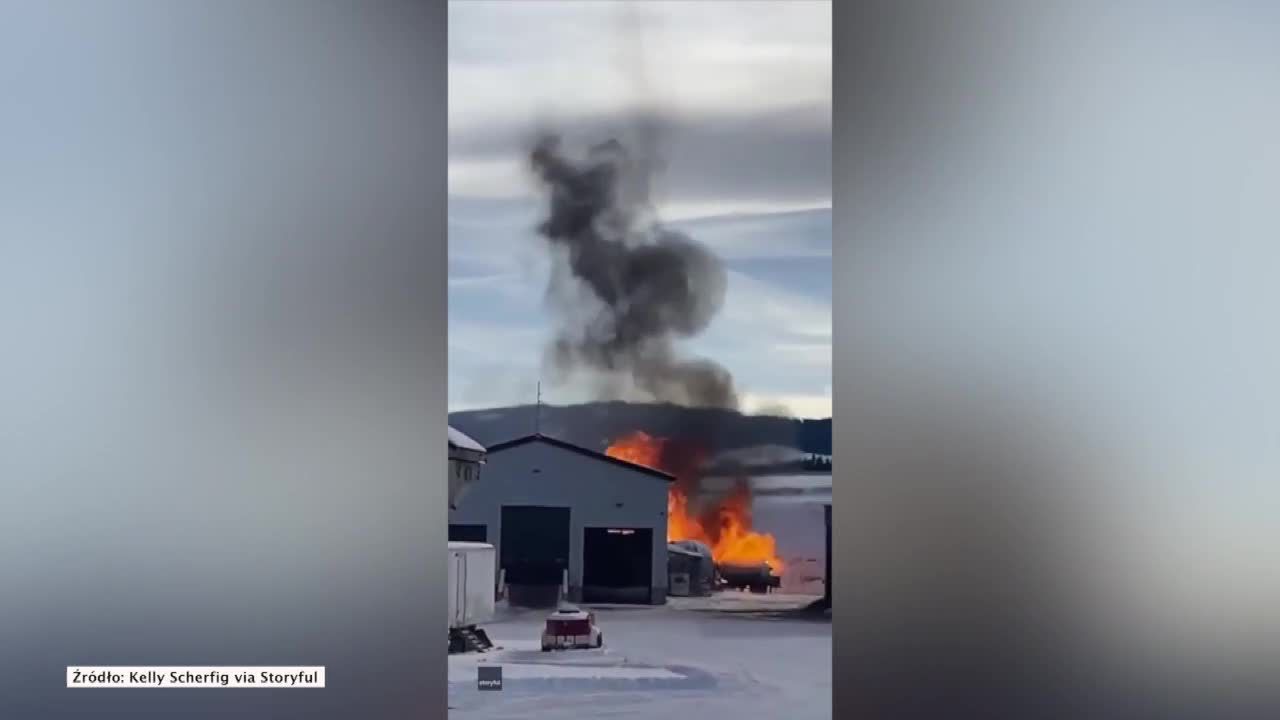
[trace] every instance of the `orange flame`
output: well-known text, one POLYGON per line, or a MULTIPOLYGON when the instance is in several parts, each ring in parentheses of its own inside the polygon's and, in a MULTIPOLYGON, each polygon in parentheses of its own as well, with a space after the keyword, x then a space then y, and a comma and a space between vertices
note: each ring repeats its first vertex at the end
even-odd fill
POLYGON ((717 506, 699 514, 691 513, 687 489, 683 484, 689 482, 688 468, 682 472, 668 455, 666 441, 641 432, 635 432, 613 443, 605 452, 609 456, 677 475, 677 481, 670 489, 668 499, 668 542, 691 540, 708 545, 716 563, 748 565, 767 564, 775 574, 781 574, 785 566, 777 555, 775 538, 768 534, 754 532, 751 528, 750 491, 745 481, 740 481, 729 495, 722 499, 717 506))

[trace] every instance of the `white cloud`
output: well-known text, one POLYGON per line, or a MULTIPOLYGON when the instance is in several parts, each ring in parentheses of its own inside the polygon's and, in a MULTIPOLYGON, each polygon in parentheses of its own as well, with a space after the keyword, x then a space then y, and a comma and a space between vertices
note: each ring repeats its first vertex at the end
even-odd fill
POLYGON ((450 123, 481 122, 495 114, 546 117, 565 111, 606 112, 626 109, 640 102, 694 110, 748 110, 829 101, 831 77, 831 11, 829 2, 645 3, 629 8, 619 4, 579 2, 542 3, 467 2, 450 4, 450 123))
MULTIPOLYGON (((471 357, 457 359, 480 363, 495 362, 524 366, 536 366, 540 360, 543 345, 547 336, 541 328, 506 325, 473 321, 450 321, 448 331, 448 345, 452 363, 455 353, 471 357)), ((465 366, 460 366, 458 370, 465 370, 465 366)))
POLYGON ((450 289, 471 289, 499 290, 520 284, 521 276, 515 273, 494 273, 492 274, 452 277, 448 278, 448 285, 450 289))
POLYGON ((830 199, 818 199, 794 202, 786 201, 772 202, 764 201, 726 202, 722 201, 708 202, 689 202, 675 199, 657 203, 657 211, 663 220, 670 223, 685 223, 699 221, 731 221, 736 216, 744 216, 765 219, 767 215, 809 211, 831 211, 830 199))
POLYGON ((743 411, 749 414, 774 412, 780 407, 786 409, 792 416, 809 419, 827 418, 832 416, 832 399, 830 395, 807 395, 755 393, 745 393, 741 399, 743 411))
MULTIPOLYGON (((772 345, 772 352, 784 361, 800 365, 825 369, 829 373, 832 361, 832 347, 830 343, 780 343, 772 345)), ((830 394, 829 385, 825 393, 830 394)))
POLYGON ((450 195, 490 198, 510 198, 529 197, 533 195, 533 187, 525 166, 515 156, 490 160, 461 160, 451 159, 448 165, 448 182, 450 195))
POLYGON ((671 226, 687 233, 710 247, 722 258, 729 260, 801 258, 831 258, 831 209, 827 206, 814 208, 783 208, 773 211, 737 213, 670 222, 671 226))
POLYGON ((830 341, 832 331, 831 306, 799 294, 786 291, 740 272, 730 271, 726 304, 721 315, 715 322, 714 330, 720 333, 763 336, 769 334, 782 338, 787 337, 830 341))
POLYGON ((628 126, 637 107, 655 112, 664 120, 660 151, 667 166, 655 196, 659 209, 671 217, 815 206, 830 203, 831 7, 829 2, 601 3, 569 2, 464 2, 451 4, 449 60, 450 195, 491 198, 528 198, 535 189, 522 154, 534 132, 549 127, 589 139, 614 135, 628 126))

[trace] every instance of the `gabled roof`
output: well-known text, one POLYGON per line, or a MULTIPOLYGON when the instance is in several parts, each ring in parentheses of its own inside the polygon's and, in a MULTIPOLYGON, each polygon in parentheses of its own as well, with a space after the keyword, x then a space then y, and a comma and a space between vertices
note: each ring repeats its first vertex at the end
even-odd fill
POLYGON ((534 442, 542 442, 558 448, 617 465, 671 482, 677 480, 674 476, 659 470, 643 465, 617 458, 554 438, 539 434, 533 434, 493 445, 488 448, 488 454, 493 455, 505 450, 534 442))

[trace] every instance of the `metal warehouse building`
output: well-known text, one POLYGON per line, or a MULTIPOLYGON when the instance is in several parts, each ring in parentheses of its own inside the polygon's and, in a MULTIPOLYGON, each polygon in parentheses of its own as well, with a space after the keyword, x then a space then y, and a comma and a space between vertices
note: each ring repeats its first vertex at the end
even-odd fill
POLYGON ((484 474, 450 512, 449 540, 484 542, 496 545, 500 571, 512 602, 541 595, 566 583, 569 599, 576 602, 619 602, 664 604, 667 594, 667 495, 673 476, 538 434, 488 446, 484 474))

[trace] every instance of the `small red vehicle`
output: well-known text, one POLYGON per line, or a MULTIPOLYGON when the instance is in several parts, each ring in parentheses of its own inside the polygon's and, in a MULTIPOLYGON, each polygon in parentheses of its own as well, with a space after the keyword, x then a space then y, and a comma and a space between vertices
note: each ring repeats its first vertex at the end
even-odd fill
POLYGON ((564 605, 548 616, 542 636, 541 647, 544 653, 555 649, 580 649, 601 648, 603 644, 603 635, 595 623, 595 615, 570 605, 564 605))

